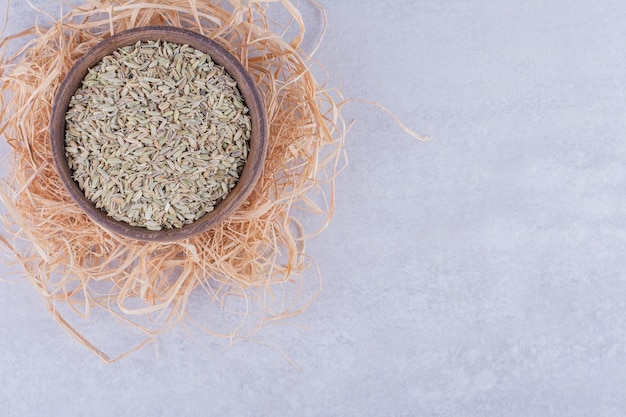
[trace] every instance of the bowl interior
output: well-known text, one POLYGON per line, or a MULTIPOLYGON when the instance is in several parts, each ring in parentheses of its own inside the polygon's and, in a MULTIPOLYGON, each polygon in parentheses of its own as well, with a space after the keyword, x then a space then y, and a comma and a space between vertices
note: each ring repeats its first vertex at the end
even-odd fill
POLYGON ((55 98, 50 125, 50 139, 54 163, 61 180, 73 199, 93 221, 106 229, 133 239, 148 241, 174 241, 188 238, 208 230, 226 218, 243 204, 252 191, 260 176, 267 150, 267 141, 268 131, 265 111, 261 97, 252 78, 239 61, 225 49, 212 40, 194 32, 172 27, 144 27, 123 32, 106 39, 91 50, 73 66, 61 85, 55 98), (91 68, 120 47, 132 45, 139 41, 149 41, 160 40, 180 44, 186 44, 210 55, 215 62, 225 68, 235 81, 247 107, 251 118, 251 131, 248 156, 238 183, 213 210, 194 222, 175 229, 149 230, 143 227, 135 226, 114 219, 98 208, 86 197, 73 177, 67 161, 65 150, 65 117, 72 97, 91 68))

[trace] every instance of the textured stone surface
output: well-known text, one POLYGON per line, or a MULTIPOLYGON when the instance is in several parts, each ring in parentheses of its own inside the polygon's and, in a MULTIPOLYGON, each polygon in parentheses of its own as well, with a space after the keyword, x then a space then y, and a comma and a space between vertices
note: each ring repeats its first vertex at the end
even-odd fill
MULTIPOLYGON (((345 117, 357 120, 346 144, 351 164, 337 182, 337 208, 331 228, 309 245, 309 253, 318 261, 324 278, 324 291, 309 310, 292 322, 311 330, 285 325, 262 332, 261 337, 286 352, 303 371, 298 373, 277 351, 254 343, 241 343, 229 348, 219 341, 200 346, 178 331, 161 338, 158 357, 150 347, 107 367, 57 327, 28 283, 0 284, 0 416, 50 415, 318 416, 619 416, 626 407, 626 269, 623 257, 626 247, 626 133, 624 76, 626 65, 626 3, 619 1, 407 1, 347 1, 327 3, 329 29, 317 57, 328 69, 333 86, 341 84, 346 96, 377 100, 432 140, 421 144, 404 135, 388 116, 373 107, 354 103, 346 106, 345 117)), ((6 34, 15 33, 31 24, 36 15, 24 1, 13 0, 6 34)), ((308 5, 304 9, 312 37, 320 32, 319 18, 308 5)), ((103 332, 108 340, 123 339, 113 324, 103 332)), ((0 13, 4 14, 6 0, 0 0, 0 13)))

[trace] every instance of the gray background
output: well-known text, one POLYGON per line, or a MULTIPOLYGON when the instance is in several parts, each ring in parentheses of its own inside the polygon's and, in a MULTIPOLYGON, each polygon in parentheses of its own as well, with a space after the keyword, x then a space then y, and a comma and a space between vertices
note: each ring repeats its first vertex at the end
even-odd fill
MULTIPOLYGON (((351 163, 337 181, 337 210, 330 229, 309 243, 308 252, 319 262, 325 290, 307 312, 284 326, 261 331, 260 338, 278 349, 251 342, 228 347, 222 340, 197 343, 179 330, 160 338, 158 354, 149 347, 118 363, 106 366, 72 339, 46 314, 41 300, 27 282, 0 285, 0 416, 52 415, 313 416, 618 416, 626 410, 626 274, 624 256, 626 245, 626 149, 625 145, 626 3, 619 1, 536 1, 326 1, 329 29, 317 57, 331 75, 330 86, 341 86, 346 96, 380 101, 413 128, 433 138, 421 143, 403 134, 388 116, 370 105, 349 104, 344 117, 357 120, 345 144, 351 163), (299 373, 276 350, 281 349, 301 368, 299 373)), ((8 34, 29 26, 36 15, 23 0, 13 0, 8 34)), ((306 3, 303 8, 312 40, 320 31, 320 17, 306 3)), ((103 330, 106 340, 123 340, 113 324, 103 330)), ((0 0, 2 14, 7 0, 0 0)))

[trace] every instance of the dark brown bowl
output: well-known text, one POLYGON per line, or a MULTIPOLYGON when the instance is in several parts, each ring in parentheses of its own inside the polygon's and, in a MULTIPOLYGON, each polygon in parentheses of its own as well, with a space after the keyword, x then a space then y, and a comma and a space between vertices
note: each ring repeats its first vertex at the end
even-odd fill
POLYGON ((50 141, 54 164, 63 184, 73 199, 93 221, 110 231, 136 240, 169 242, 185 239, 209 230, 228 217, 243 204, 252 191, 260 176, 266 155, 268 134, 267 118, 261 97, 252 78, 240 62, 225 49, 215 42, 195 32, 173 27, 144 27, 123 32, 106 39, 92 49, 74 65, 61 85, 54 100, 50 126, 50 141), (119 48, 147 40, 161 40, 181 44, 187 44, 210 55, 214 61, 224 67, 237 83, 246 105, 249 109, 252 130, 249 144, 250 150, 238 183, 215 209, 194 222, 177 229, 149 230, 143 227, 133 226, 121 221, 117 221, 95 206, 84 194, 72 177, 65 153, 65 118, 71 98, 80 86, 89 69, 119 48))

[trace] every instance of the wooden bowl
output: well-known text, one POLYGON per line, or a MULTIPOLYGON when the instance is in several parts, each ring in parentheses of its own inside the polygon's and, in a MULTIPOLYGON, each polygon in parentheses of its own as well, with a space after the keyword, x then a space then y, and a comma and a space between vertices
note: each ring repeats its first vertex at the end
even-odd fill
POLYGON ((210 229, 228 217, 243 204, 252 191, 260 176, 266 155, 268 132, 267 118, 263 102, 252 78, 240 62, 225 49, 215 42, 197 33, 178 28, 157 26, 140 28, 126 31, 106 39, 92 49, 73 66, 61 85, 54 100, 50 126, 50 141, 54 164, 63 184, 73 199, 93 221, 109 231, 137 240, 169 242, 185 239, 206 231, 210 229), (86 197, 73 177, 66 158, 65 145, 66 114, 71 99, 90 69, 101 61, 103 57, 111 54, 118 48, 149 40, 160 40, 180 44, 186 44, 209 55, 218 64, 224 67, 237 83, 251 118, 251 133, 248 156, 238 183, 213 210, 197 220, 180 228, 166 229, 155 231, 116 220, 98 208, 86 197))

